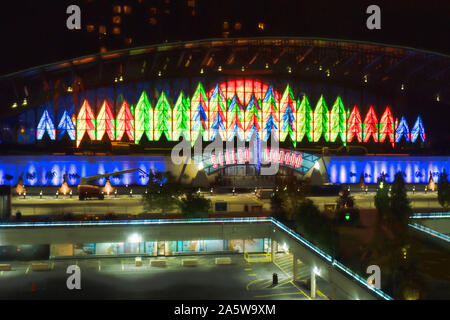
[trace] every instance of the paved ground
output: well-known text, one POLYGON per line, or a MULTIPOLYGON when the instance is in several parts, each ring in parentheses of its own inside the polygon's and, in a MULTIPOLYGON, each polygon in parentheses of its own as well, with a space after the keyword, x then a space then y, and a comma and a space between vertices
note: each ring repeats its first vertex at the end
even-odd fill
MULTIPOLYGON (((141 201, 141 194, 134 194, 132 198, 128 195, 120 195, 116 197, 112 195, 102 200, 95 200, 79 201, 77 196, 70 197, 68 196, 59 196, 57 200, 54 196, 45 196, 41 199, 39 195, 27 196, 27 198, 19 197, 13 197, 12 204, 12 210, 13 216, 18 210, 24 215, 49 215, 69 213, 76 214, 103 214, 111 212, 118 214, 137 214, 144 211, 141 201)), ((252 193, 238 194, 234 196, 230 194, 213 195, 205 194, 208 199, 212 200, 214 209, 214 202, 219 201, 226 201, 228 204, 228 211, 233 212, 243 212, 246 204, 250 211, 252 206, 262 206, 264 210, 270 211, 270 200, 261 201, 252 193)), ((416 192, 415 194, 409 193, 408 195, 411 200, 412 207, 416 209, 433 210, 438 211, 442 209, 437 200, 437 193, 432 193, 416 192)), ((364 209, 375 208, 374 203, 374 192, 368 192, 368 194, 362 193, 354 193, 356 207, 364 209)), ((335 204, 338 196, 323 196, 321 197, 310 197, 319 208, 323 209, 325 204, 335 204)))
MULTIPOLYGON (((0 299, 209 299, 214 300, 225 299, 311 299, 309 290, 302 281, 293 282, 289 272, 283 271, 290 267, 285 261, 292 261, 292 256, 279 256, 276 263, 248 263, 244 260, 242 255, 231 255, 232 265, 214 265, 215 256, 211 255, 195 256, 199 261, 199 265, 194 267, 181 267, 181 259, 188 257, 161 257, 167 261, 167 267, 150 267, 149 261, 156 258, 143 258, 143 266, 136 267, 133 259, 127 258, 83 259, 50 261, 51 271, 31 271, 31 262, 12 262, 13 271, 0 271, 0 299), (66 286, 67 275, 66 270, 71 263, 79 266, 81 270, 81 290, 68 290, 66 286), (271 286, 273 272, 278 273, 280 283, 276 286, 271 286)), ((327 289, 319 278, 317 284, 318 292, 317 299, 327 299, 321 290, 327 289)))

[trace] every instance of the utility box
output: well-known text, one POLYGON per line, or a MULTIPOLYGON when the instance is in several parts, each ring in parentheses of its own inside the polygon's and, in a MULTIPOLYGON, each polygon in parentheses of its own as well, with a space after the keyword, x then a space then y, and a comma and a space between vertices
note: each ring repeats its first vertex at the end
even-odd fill
POLYGON ((8 221, 11 215, 11 187, 7 185, 0 185, 0 221, 8 221))

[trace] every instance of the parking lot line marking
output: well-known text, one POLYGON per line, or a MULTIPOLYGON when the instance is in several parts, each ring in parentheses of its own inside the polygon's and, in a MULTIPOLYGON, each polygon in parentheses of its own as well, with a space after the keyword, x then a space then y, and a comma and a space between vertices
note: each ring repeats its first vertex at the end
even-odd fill
MULTIPOLYGON (((310 300, 312 299, 307 295, 291 280, 290 283, 298 290, 302 293, 310 300)), ((284 273, 290 278, 291 276, 283 269, 274 261, 272 262, 284 273)))
POLYGON ((304 292, 292 281, 290 281, 291 284, 304 295, 309 299, 307 300, 312 300, 312 298, 310 297, 304 292))
POLYGON ((252 285, 252 284, 257 282, 260 281, 265 280, 263 279, 255 279, 257 280, 253 280, 247 284, 246 289, 248 292, 249 290, 250 285, 252 285))
POLYGON ((123 260, 121 260, 122 271, 124 271, 124 267, 123 260))
POLYGON ((256 274, 247 274, 250 276, 256 276, 256 274))
POLYGON ((251 271, 253 269, 251 268, 248 268, 244 269, 244 271, 251 271))
POLYGON ((54 269, 55 262, 52 262, 51 270, 55 270, 54 269))
POLYGON ((26 275, 29 271, 30 267, 30 266, 29 264, 25 272, 26 275))
POLYGON ((317 291, 318 295, 324 298, 329 298, 327 296, 323 294, 320 290, 317 289, 317 291))
POLYGON ((257 296, 253 296, 256 298, 267 297, 275 296, 290 295, 297 295, 302 293, 299 292, 296 292, 292 293, 287 293, 271 294, 257 296))
POLYGON ((98 267, 99 273, 101 270, 101 262, 102 261, 98 260, 98 267))

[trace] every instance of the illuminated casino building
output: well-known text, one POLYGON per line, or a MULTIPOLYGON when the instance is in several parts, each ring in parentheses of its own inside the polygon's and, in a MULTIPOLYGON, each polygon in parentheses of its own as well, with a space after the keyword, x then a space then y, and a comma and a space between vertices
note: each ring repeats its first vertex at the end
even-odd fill
MULTIPOLYGON (((203 159, 204 165, 191 173, 191 180, 200 169, 210 176, 258 176, 260 161, 280 163, 280 175, 308 175, 319 159, 324 166, 323 175, 332 183, 359 183, 361 174, 366 183, 374 183, 379 175, 385 174, 389 182, 397 171, 403 171, 407 183, 427 183, 431 173, 435 182, 443 168, 450 172, 448 156, 426 156, 433 139, 434 119, 427 115, 424 95, 435 102, 448 94, 444 78, 435 77, 426 82, 421 71, 409 76, 407 85, 400 80, 403 72, 427 63, 427 71, 450 66, 450 60, 443 55, 375 44, 318 39, 261 39, 210 40, 156 45, 96 54, 38 67, 1 77, 0 86, 5 106, 0 113, 0 184, 15 185, 20 177, 29 186, 61 185, 66 172, 68 185, 78 184, 80 177, 129 169, 181 171, 170 160, 170 149, 184 138, 193 146, 200 139, 204 146, 216 139, 223 141, 241 141, 245 145, 203 159), (271 138, 279 142, 279 146, 266 145, 271 138), (416 89, 406 97, 400 96, 411 87, 416 89)), ((147 176, 137 173, 128 177, 116 177, 111 180, 112 185, 146 185, 147 176)), ((248 186, 254 188, 255 179, 248 186)))

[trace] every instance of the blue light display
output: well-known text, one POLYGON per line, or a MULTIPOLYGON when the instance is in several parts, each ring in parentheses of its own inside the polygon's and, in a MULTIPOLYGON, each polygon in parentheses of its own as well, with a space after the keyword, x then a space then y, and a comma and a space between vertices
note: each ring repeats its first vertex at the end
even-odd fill
POLYGON ((365 183, 376 183, 378 177, 384 174, 388 183, 392 183, 397 172, 403 172, 404 178, 406 183, 427 183, 431 172, 434 181, 438 182, 440 173, 445 169, 446 172, 450 172, 450 157, 446 156, 409 156, 407 157, 403 156, 331 156, 327 166, 327 170, 329 177, 331 183, 359 183, 361 174, 363 174, 365 183))
MULTIPOLYGON (((0 156, 0 185, 9 185, 13 186, 17 184, 19 176, 22 175, 25 186, 60 186, 63 182, 63 175, 67 173, 67 181, 69 185, 77 185, 80 181, 80 177, 85 177, 100 174, 136 168, 138 168, 148 173, 150 170, 165 171, 165 166, 163 161, 164 157, 156 156, 74 156, 66 155, 62 156, 48 155, 42 156, 0 156)), ((112 176, 109 182, 113 185, 146 185, 149 178, 140 172, 122 174, 119 176, 112 176)), ((107 180, 103 178, 98 180, 99 185, 103 185, 107 180)))

